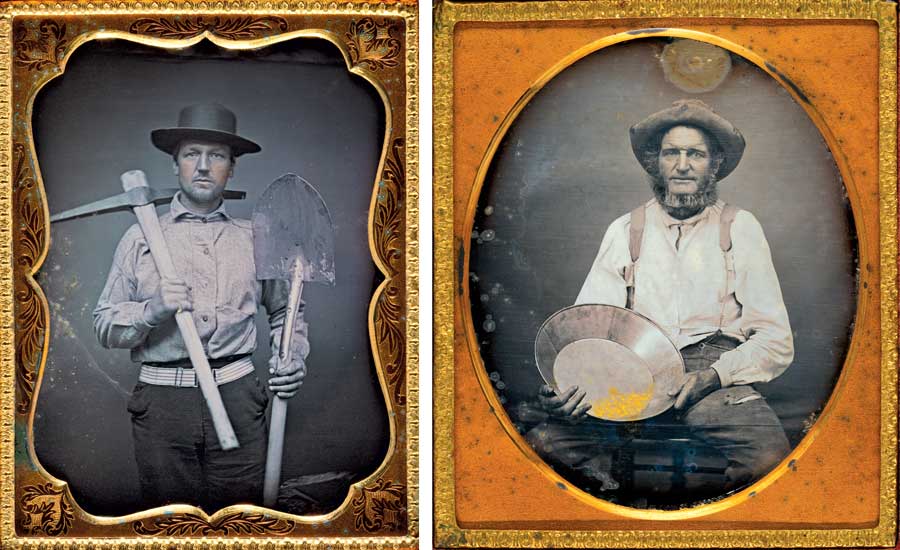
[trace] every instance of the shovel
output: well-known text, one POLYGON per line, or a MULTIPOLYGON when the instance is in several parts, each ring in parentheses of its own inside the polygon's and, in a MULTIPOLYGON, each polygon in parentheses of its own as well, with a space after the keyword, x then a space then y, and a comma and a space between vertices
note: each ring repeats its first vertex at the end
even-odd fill
MULTIPOLYGON (((334 234, 331 216, 321 196, 313 186, 297 175, 287 174, 278 178, 264 191, 255 208, 252 217, 255 265, 257 280, 290 280, 290 287, 281 336, 276 374, 282 372, 291 359, 291 342, 304 282, 318 282, 334 285, 334 234)), ((270 508, 276 504, 281 473, 287 401, 276 395, 272 407, 264 485, 264 505, 270 508)))

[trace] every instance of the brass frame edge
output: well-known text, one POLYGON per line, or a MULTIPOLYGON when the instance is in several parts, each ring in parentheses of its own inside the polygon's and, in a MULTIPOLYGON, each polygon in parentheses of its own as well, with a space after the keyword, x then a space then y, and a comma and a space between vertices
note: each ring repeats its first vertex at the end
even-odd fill
MULTIPOLYGON (((91 40, 114 37, 141 43, 182 43, 185 47, 206 38, 223 47, 249 48, 301 37, 314 37, 328 41, 339 50, 348 72, 361 77, 379 93, 385 113, 383 144, 371 191, 373 204, 393 140, 401 138, 406 142, 401 200, 412 197, 404 206, 405 233, 403 247, 405 286, 403 323, 405 327, 406 432, 398 433, 390 390, 374 337, 368 337, 390 426, 390 442, 387 454, 370 475, 352 485, 361 493, 364 485, 377 479, 393 459, 405 464, 405 503, 408 521, 405 535, 305 536, 286 538, 243 537, 231 536, 215 539, 204 537, 81 537, 17 536, 15 529, 15 438, 24 434, 15 434, 15 339, 13 247, 12 114, 12 18, 19 16, 69 16, 138 15, 143 8, 164 15, 222 14, 225 3, 200 2, 191 10, 192 2, 167 3, 181 9, 156 7, 160 3, 120 2, 113 8, 83 1, 57 4, 15 2, 0 5, 0 46, 9 45, 0 49, 0 179, 6 184, 0 188, 0 240, 0 259, 6 259, 0 268, 0 375, 0 408, 0 444, 0 542, 3 548, 37 549, 49 544, 70 548, 91 548, 123 545, 129 548, 158 548, 164 545, 234 548, 265 546, 283 548, 298 545, 312 549, 332 550, 336 548, 411 548, 417 546, 419 513, 418 454, 418 206, 418 95, 410 92, 418 87, 418 42, 417 7, 399 4, 320 3, 286 2, 230 2, 235 14, 348 15, 401 18, 406 33, 405 52, 405 86, 402 106, 392 104, 382 81, 365 68, 353 65, 347 47, 330 31, 313 27, 259 40, 224 41, 206 31, 202 36, 187 40, 148 39, 115 31, 86 32, 77 36, 62 62, 63 70, 35 86, 24 108, 29 119, 34 99, 45 83, 63 74, 66 61, 79 46, 91 40), (403 134, 394 133, 391 120, 398 114, 403 117, 403 134), (407 454, 398 458, 393 455, 401 447, 407 454), (242 6, 263 5, 252 10, 242 6)), ((335 511, 319 516, 301 516, 268 510, 269 517, 290 519, 298 523, 327 523, 336 515, 346 513, 355 492, 350 488, 342 504, 335 511)), ((373 291, 367 311, 373 307, 391 276, 378 257, 369 235, 369 252, 385 281, 373 291)), ((96 520, 97 526, 154 515, 150 510, 113 518, 93 516, 74 504, 77 514, 96 520)), ((33 455, 35 465, 48 479, 65 484, 47 473, 33 455)), ((35 406, 28 413, 27 431, 31 431, 35 406)), ((367 231, 371 234, 373 208, 370 204, 367 231)), ((370 310, 366 317, 371 332, 374 321, 370 310)), ((26 131, 32 143, 30 123, 26 131)), ((265 509, 241 506, 249 511, 265 509)), ((174 512, 194 508, 181 506, 174 512)), ((33 441, 28 441, 29 451, 33 451, 33 441)), ((40 173, 35 174, 43 189, 40 173)), ((42 264, 46 249, 37 264, 42 264)))
POLYGON ((405 236, 406 298, 406 361, 407 421, 406 425, 407 459, 407 501, 410 535, 417 538, 419 527, 419 385, 419 254, 418 240, 419 228, 419 131, 418 104, 419 100, 418 61, 419 50, 418 35, 418 18, 415 12, 406 18, 407 30, 406 51, 407 55, 406 88, 406 161, 405 216, 406 232, 405 236))
MULTIPOLYGON (((12 180, 11 158, 12 154, 11 117, 12 95, 12 23, 10 14, 4 13, 0 15, 0 39, 11 46, 0 50, 0 128, 0 205, 0 257, 5 258, 0 264, 0 295, 9 299, 0 299, 0 382, 0 419, 0 477, 0 492, 14 491, 15 465, 14 461, 15 385, 15 371, 13 289, 12 180)), ((15 535, 15 519, 14 498, 0 500, 0 541, 10 540, 15 535)))
POLYGON ((502 5, 486 3, 439 3, 435 9, 434 132, 435 137, 434 242, 435 442, 434 463, 435 477, 435 546, 451 548, 493 547, 600 546, 615 548, 685 547, 892 546, 896 543, 897 387, 897 183, 896 122, 897 118, 896 5, 884 2, 808 1, 767 0, 760 2, 684 0, 663 5, 621 5, 608 0, 591 2, 531 2, 502 5), (717 16, 798 19, 851 19, 874 20, 879 26, 879 149, 881 296, 881 486, 879 525, 871 529, 793 529, 777 530, 569 531, 481 529, 462 529, 456 522, 453 451, 454 287, 458 279, 454 249, 463 245, 453 242, 453 80, 453 30, 456 23, 464 21, 491 22, 515 22, 605 18, 694 17, 717 16))

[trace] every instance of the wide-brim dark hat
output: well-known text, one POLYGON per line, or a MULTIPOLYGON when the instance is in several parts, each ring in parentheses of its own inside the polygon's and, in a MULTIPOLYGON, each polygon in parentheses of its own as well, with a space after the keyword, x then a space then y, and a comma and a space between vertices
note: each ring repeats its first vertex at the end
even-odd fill
POLYGON ((173 155, 180 142, 187 140, 194 140, 225 144, 230 146, 232 153, 235 157, 249 153, 256 153, 261 151, 261 147, 253 141, 237 135, 237 125, 234 113, 222 105, 215 103, 190 105, 180 111, 177 126, 173 128, 156 129, 151 132, 151 141, 158 149, 173 155))
POLYGON ((745 149, 745 140, 739 130, 727 120, 715 112, 702 101, 693 99, 676 100, 672 106, 651 115, 644 120, 630 128, 630 134, 632 149, 639 162, 644 166, 644 152, 647 144, 671 128, 677 126, 689 126, 696 127, 704 131, 717 142, 725 156, 717 172, 717 179, 721 180, 731 173, 738 165, 745 149))

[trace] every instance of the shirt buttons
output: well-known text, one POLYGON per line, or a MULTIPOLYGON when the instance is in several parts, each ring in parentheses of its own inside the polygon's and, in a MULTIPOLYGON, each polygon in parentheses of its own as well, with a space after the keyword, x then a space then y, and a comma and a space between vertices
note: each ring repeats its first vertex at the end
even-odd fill
POLYGON ((203 249, 203 253, 206 255, 209 255, 210 252, 208 247, 206 247, 203 249))
POLYGON ((203 322, 208 322, 209 319, 207 315, 203 315, 201 318, 203 322))

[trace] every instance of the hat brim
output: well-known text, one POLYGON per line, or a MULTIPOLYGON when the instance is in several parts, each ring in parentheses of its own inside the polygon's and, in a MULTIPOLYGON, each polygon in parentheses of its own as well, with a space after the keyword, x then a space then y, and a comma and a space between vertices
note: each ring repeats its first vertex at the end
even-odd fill
POLYGON ((696 105, 682 104, 655 113, 643 121, 633 126, 630 130, 632 150, 639 162, 644 166, 643 153, 648 143, 660 134, 676 126, 690 126, 700 128, 717 141, 723 152, 724 157, 716 175, 718 180, 722 180, 736 168, 742 157, 745 147, 745 141, 741 133, 728 121, 713 111, 696 105))
POLYGON ((261 147, 254 142, 234 134, 218 130, 191 128, 165 128, 151 131, 151 142, 159 149, 169 154, 174 154, 175 150, 182 141, 189 140, 205 141, 216 143, 222 143, 230 146, 233 155, 237 157, 242 155, 261 151, 261 147))

